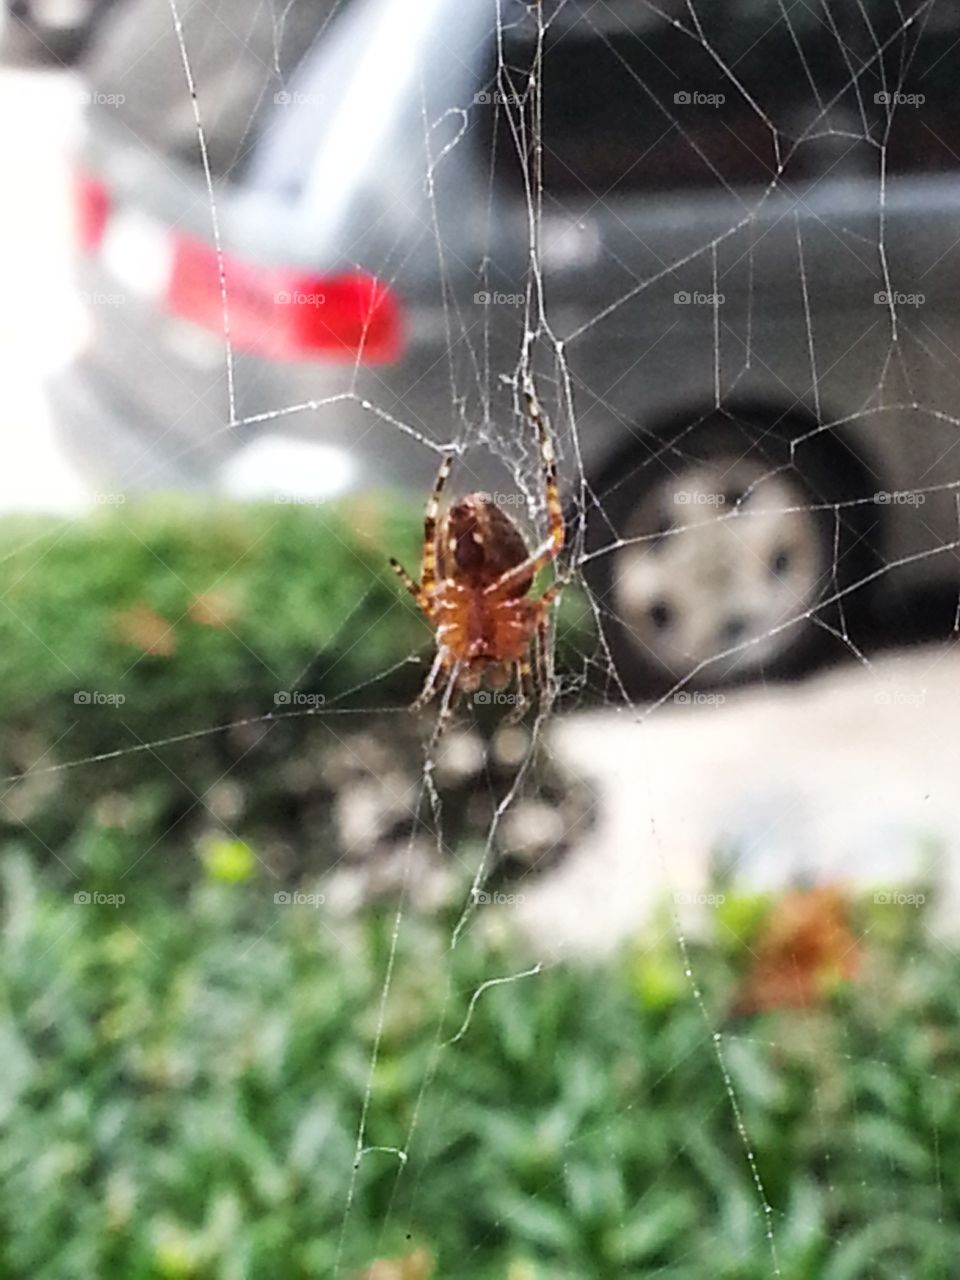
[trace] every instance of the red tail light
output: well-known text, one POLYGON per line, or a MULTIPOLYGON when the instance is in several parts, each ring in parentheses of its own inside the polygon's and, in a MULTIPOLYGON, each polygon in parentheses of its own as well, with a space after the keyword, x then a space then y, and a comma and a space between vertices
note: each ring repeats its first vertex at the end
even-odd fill
MULTIPOLYGON (((279 360, 339 359, 378 363, 396 359, 402 347, 401 309, 393 292, 377 279, 357 270, 319 276, 251 263, 228 254, 222 260, 230 338, 233 348, 279 360)), ((169 311, 215 333, 224 333, 224 311, 220 261, 212 244, 180 234, 133 211, 112 208, 108 188, 87 173, 75 174, 75 212, 80 248, 85 253, 101 252, 104 260, 130 289, 153 298, 169 311), (137 234, 130 236, 130 223, 137 234)))
MULTIPOLYGON (((314 276, 247 263, 224 255, 223 269, 231 343, 236 349, 288 360, 318 357, 379 363, 396 358, 401 346, 400 310, 396 298, 382 283, 360 271, 314 276)), ((176 237, 167 301, 171 311, 219 334, 225 326, 219 261, 213 247, 192 239, 176 237)))
POLYGON ((88 253, 96 250, 102 241, 109 215, 109 195, 106 187, 97 178, 78 170, 73 176, 75 225, 78 243, 82 252, 88 253))

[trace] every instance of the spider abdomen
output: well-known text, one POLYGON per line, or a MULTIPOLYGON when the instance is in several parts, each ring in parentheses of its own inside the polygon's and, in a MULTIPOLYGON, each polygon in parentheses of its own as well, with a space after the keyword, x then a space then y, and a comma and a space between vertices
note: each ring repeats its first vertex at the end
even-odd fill
MULTIPOLYGON (((506 572, 528 559, 529 549, 521 532, 510 516, 485 493, 474 493, 453 505, 443 519, 438 540, 439 567, 443 577, 471 587, 482 589, 493 584, 506 572)), ((510 590, 511 596, 522 596, 530 589, 533 579, 532 575, 517 582, 510 590)))

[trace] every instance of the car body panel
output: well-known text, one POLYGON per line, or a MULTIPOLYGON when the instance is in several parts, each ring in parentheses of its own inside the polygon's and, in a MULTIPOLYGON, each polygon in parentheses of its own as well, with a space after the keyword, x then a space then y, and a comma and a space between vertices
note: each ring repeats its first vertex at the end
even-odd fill
MULTIPOLYGON (((490 168, 490 95, 498 93, 496 0, 427 0, 413 12, 403 0, 353 0, 276 89, 268 74, 242 137, 242 159, 208 179, 201 164, 142 144, 118 111, 93 110, 84 163, 103 178, 117 206, 210 241, 216 233, 225 252, 323 272, 353 266, 386 282, 403 303, 406 318, 404 354, 392 364, 277 362, 237 352, 228 353, 224 335, 197 330, 131 293, 122 307, 92 309, 93 339, 78 365, 60 381, 59 403, 70 405, 70 383, 103 388, 102 415, 125 418, 122 433, 142 440, 143 462, 125 470, 126 483, 147 486, 181 472, 211 485, 231 452, 270 431, 339 446, 356 458, 356 484, 426 490, 436 464, 436 450, 410 446, 417 437, 438 447, 470 442, 457 483, 470 488, 522 488, 541 509, 535 437, 524 424, 517 384, 520 354, 536 323, 541 287, 551 339, 530 343, 531 366, 555 431, 567 495, 596 480, 633 441, 637 459, 662 454, 685 415, 692 422, 717 406, 808 413, 852 457, 872 499, 888 564, 904 561, 899 577, 956 575, 952 555, 935 553, 956 538, 957 429, 948 410, 956 401, 959 262, 949 251, 954 242, 958 172, 901 172, 880 184, 862 145, 841 148, 827 129, 795 171, 786 163, 767 184, 697 190, 686 171, 611 195, 547 180, 539 222, 532 221, 525 185, 490 168), (888 290, 923 303, 883 301, 888 290), (889 498, 917 489, 923 501, 889 498), (529 274, 532 235, 538 271, 529 274)), ((87 293, 115 285, 102 255, 85 266, 87 293)), ((687 104, 651 103, 657 127, 687 104)), ((840 64, 823 72, 843 87, 850 71, 840 64)), ((759 60, 756 83, 772 94, 776 89, 759 60)), ((517 6, 516 23, 536 23, 526 6, 517 6)), ((571 154, 582 163, 585 149, 574 135, 571 154)), ((703 133, 708 151, 718 132, 709 123, 703 133)), ((576 135, 577 99, 567 111, 576 135)), ((177 137, 193 137, 181 119, 177 137)))

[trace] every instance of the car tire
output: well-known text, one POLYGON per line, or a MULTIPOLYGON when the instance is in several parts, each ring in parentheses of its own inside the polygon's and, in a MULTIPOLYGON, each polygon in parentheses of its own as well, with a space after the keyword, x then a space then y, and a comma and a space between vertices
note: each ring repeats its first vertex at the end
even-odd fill
POLYGON ((657 696, 669 691, 712 689, 757 679, 790 677, 812 668, 855 609, 856 597, 845 593, 869 576, 876 563, 878 508, 863 500, 880 487, 867 465, 834 435, 803 416, 755 412, 715 413, 687 425, 677 424, 613 461, 594 487, 595 501, 587 515, 584 570, 621 688, 630 696, 657 696))

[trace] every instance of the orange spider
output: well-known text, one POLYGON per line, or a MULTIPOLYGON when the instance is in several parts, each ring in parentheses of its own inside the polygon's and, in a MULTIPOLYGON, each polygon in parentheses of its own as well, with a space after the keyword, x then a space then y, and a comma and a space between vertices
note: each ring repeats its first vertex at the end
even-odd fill
POLYGON ((453 504, 438 523, 440 500, 454 460, 450 454, 443 459, 425 514, 421 577, 418 584, 396 560, 389 561, 437 632, 437 652, 425 685, 414 707, 422 707, 435 695, 441 675, 448 675, 452 687, 444 708, 450 710, 459 691, 475 691, 485 681, 492 688, 505 688, 515 672, 518 684, 518 711, 525 705, 525 685, 531 677, 529 650, 537 639, 540 675, 543 680, 550 606, 564 584, 557 579, 537 600, 526 599, 538 570, 556 559, 564 545, 564 523, 556 476, 555 454, 544 419, 531 395, 527 396, 528 411, 537 428, 544 474, 549 537, 533 554, 516 524, 486 493, 474 493, 453 504))

